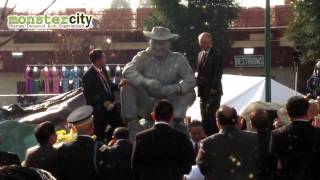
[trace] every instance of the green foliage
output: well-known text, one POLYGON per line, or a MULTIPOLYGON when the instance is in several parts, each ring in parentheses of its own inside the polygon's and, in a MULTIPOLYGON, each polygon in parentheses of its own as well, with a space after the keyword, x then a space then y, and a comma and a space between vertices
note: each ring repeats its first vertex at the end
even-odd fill
POLYGON ((130 3, 126 0, 114 0, 111 2, 111 6, 110 7, 115 9, 130 8, 130 3))
POLYGON ((202 32, 209 32, 213 35, 214 45, 221 53, 225 53, 230 47, 232 43, 228 28, 234 19, 237 18, 240 7, 236 0, 187 0, 183 1, 179 0, 152 0, 157 9, 155 13, 146 20, 145 25, 145 30, 151 30, 153 26, 161 25, 170 28, 172 32, 180 34, 179 40, 175 41, 173 45, 173 50, 186 53, 187 56, 192 66, 195 66, 199 48, 197 42, 198 35, 202 32))
POLYGON ((287 29, 286 37, 294 42, 296 46, 299 46, 302 54, 302 62, 306 63, 320 58, 320 10, 319 12, 320 6, 320 0, 303 0, 305 1, 297 0, 292 0, 292 7, 293 15, 288 31, 287 29))

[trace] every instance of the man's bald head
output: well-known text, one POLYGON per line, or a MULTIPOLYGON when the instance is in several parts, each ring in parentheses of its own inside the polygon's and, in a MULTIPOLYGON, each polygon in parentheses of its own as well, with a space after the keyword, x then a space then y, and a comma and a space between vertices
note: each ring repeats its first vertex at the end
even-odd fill
POLYGON ((226 126, 235 125, 237 123, 238 117, 237 112, 234 108, 224 105, 220 107, 220 108, 216 113, 216 119, 219 125, 222 126, 226 126))
POLYGON ((251 124, 255 129, 259 130, 271 128, 273 122, 270 121, 268 116, 268 112, 266 110, 260 109, 256 109, 256 110, 250 113, 249 118, 251 122, 251 124))
POLYGON ((207 32, 205 32, 201 33, 198 37, 199 45, 201 49, 201 50, 208 51, 212 46, 212 36, 211 34, 207 32))

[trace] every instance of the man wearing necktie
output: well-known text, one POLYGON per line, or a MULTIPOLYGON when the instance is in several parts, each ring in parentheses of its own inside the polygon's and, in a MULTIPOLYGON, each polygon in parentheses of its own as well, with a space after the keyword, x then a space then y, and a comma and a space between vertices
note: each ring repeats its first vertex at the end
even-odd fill
MULTIPOLYGON (((89 58, 92 63, 92 65, 89 69, 84 75, 82 79, 85 99, 87 104, 93 106, 94 110, 94 132, 98 139, 102 141, 106 139, 109 140, 111 139, 113 131, 116 127, 122 126, 122 122, 119 110, 114 106, 117 104, 113 91, 119 90, 118 86, 112 83, 105 68, 106 61, 106 57, 102 49, 93 49, 89 54, 89 58)), ((123 80, 120 84, 124 82, 123 80)))
POLYGON ((202 120, 205 132, 207 136, 211 135, 218 132, 218 129, 216 124, 215 115, 216 111, 220 108, 221 97, 223 93, 221 80, 223 72, 223 59, 222 57, 214 47, 213 49, 212 41, 212 37, 210 33, 205 32, 200 34, 198 38, 200 47, 202 51, 199 53, 198 60, 198 72, 197 79, 198 91, 198 95, 200 98, 200 105, 202 120))

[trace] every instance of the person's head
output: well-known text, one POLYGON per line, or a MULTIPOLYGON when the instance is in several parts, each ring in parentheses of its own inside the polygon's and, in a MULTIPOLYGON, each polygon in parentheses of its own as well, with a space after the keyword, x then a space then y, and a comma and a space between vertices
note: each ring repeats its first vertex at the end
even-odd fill
POLYGON ((115 129, 113 133, 113 139, 116 140, 125 139, 129 139, 129 132, 127 128, 123 127, 119 127, 115 129))
POLYGON ((245 118, 241 116, 238 116, 238 121, 236 125, 237 128, 241 130, 246 130, 247 128, 247 126, 245 118))
POLYGON ((90 51, 89 54, 89 58, 90 62, 99 67, 100 67, 106 64, 107 62, 105 54, 102 49, 94 49, 90 51))
POLYGON ((310 100, 314 97, 313 96, 311 93, 309 93, 305 96, 304 97, 305 99, 310 100))
POLYGON ((173 119, 174 115, 174 110, 172 104, 167 100, 160 100, 154 107, 152 115, 154 120, 156 121, 160 121, 169 122, 173 119))
POLYGON ((309 106, 309 101, 304 98, 300 96, 294 96, 290 98, 289 98, 288 102, 287 100, 286 109, 288 114, 291 120, 298 119, 307 119, 307 115, 309 106))
POLYGON ((309 100, 308 116, 308 120, 310 120, 315 119, 313 118, 319 114, 319 108, 317 102, 313 100, 309 100))
POLYGON ((314 71, 314 73, 316 76, 320 76, 320 61, 318 61, 315 66, 314 71))
POLYGON ((171 48, 172 41, 173 41, 179 38, 179 36, 180 35, 171 33, 170 29, 160 26, 156 26, 152 28, 152 31, 143 31, 144 36, 151 40, 149 40, 149 42, 151 53, 154 56, 160 59, 162 59, 167 56, 168 53, 170 48, 171 48))
POLYGON ((317 96, 316 101, 318 105, 318 106, 320 110, 320 96, 317 96))
POLYGON ((72 123, 72 127, 76 129, 78 134, 81 135, 93 135, 94 133, 94 127, 93 116, 89 117, 86 121, 85 119, 83 122, 76 123, 72 123))
POLYGON ((16 166, 4 166, 0 167, 0 179, 3 180, 56 180, 56 178, 46 171, 45 170, 28 167, 16 166))
POLYGON ((204 130, 203 125, 201 121, 193 121, 188 125, 188 129, 189 135, 194 142, 199 142, 204 138, 206 137, 204 130))
POLYGON ((35 134, 36 139, 40 145, 45 145, 47 144, 51 145, 55 144, 57 139, 57 135, 55 129, 55 125, 53 123, 49 122, 43 122, 35 127, 34 132, 34 136, 35 134))
POLYGON ((281 124, 278 114, 278 111, 276 110, 266 110, 267 114, 268 114, 268 118, 270 123, 270 129, 272 130, 276 128, 276 123, 278 127, 278 125, 282 125, 281 124))
POLYGON ((234 108, 224 105, 219 108, 219 109, 216 113, 216 122, 219 129, 223 129, 229 127, 235 126, 236 125, 238 121, 238 117, 237 112, 234 108))
POLYGON ((93 115, 93 107, 88 105, 85 105, 77 108, 73 111, 71 113, 68 117, 67 120, 68 124, 69 122, 73 128, 76 129, 78 135, 93 135, 94 131, 93 115))
POLYGON ((159 58, 164 58, 168 53, 171 47, 171 41, 169 40, 160 40, 150 39, 149 42, 150 47, 152 55, 159 58))
POLYGON ((200 45, 201 50, 207 51, 211 48, 213 43, 213 39, 211 34, 207 32, 205 32, 201 33, 198 37, 199 47, 200 45))
POLYGON ((271 129, 272 124, 273 124, 269 119, 268 112, 265 110, 261 109, 257 109, 250 113, 249 117, 252 127, 256 130, 260 130, 271 129))

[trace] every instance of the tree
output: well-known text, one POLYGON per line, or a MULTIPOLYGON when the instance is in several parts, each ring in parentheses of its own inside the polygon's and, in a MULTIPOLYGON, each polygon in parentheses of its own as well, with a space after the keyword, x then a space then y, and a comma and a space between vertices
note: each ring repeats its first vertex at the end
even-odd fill
POLYGON ((286 36, 289 40, 293 41, 296 46, 298 46, 302 56, 301 57, 302 62, 305 63, 314 61, 320 58, 320 10, 319 12, 320 4, 319 0, 291 0, 293 15, 287 31, 286 36))
POLYGON ((111 4, 111 8, 118 9, 122 9, 126 8, 124 9, 130 8, 130 5, 128 1, 126 0, 113 0, 111 4))
POLYGON ((139 7, 142 8, 151 8, 152 6, 151 0, 140 0, 139 7))
POLYGON ((158 10, 149 17, 145 23, 145 30, 151 30, 153 26, 159 26, 157 25, 165 26, 171 29, 174 33, 178 33, 180 37, 173 45, 173 50, 185 53, 191 65, 195 68, 197 55, 199 48, 197 42, 198 35, 202 32, 209 32, 213 35, 214 41, 214 46, 223 54, 229 49, 232 43, 228 29, 233 20, 237 17, 240 7, 236 0, 183 0, 185 1, 177 0, 151 0, 158 10))

